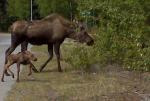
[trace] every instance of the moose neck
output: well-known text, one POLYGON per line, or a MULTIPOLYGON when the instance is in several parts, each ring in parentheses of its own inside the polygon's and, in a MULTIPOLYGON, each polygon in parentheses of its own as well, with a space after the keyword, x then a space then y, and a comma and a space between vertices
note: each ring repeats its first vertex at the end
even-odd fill
POLYGON ((67 30, 67 38, 70 38, 76 40, 77 34, 77 33, 74 29, 70 28, 65 29, 67 30))

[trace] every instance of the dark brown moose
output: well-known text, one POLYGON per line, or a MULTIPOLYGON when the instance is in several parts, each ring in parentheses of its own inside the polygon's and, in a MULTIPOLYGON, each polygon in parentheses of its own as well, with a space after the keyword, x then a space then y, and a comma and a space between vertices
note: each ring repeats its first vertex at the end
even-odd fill
MULTIPOLYGON (((85 30, 80 30, 80 32, 76 32, 76 29, 70 27, 70 21, 62 17, 61 15, 57 14, 51 14, 46 17, 40 20, 32 21, 15 21, 11 27, 11 36, 12 42, 11 40, 11 45, 6 51, 6 56, 10 55, 20 43, 21 45, 21 51, 26 51, 28 43, 32 44, 33 45, 40 45, 47 44, 48 46, 49 57, 47 61, 41 66, 40 71, 44 70, 43 69, 47 64, 53 57, 53 48, 54 46, 54 50, 57 57, 58 67, 58 71, 61 72, 62 72, 62 70, 60 64, 60 46, 63 42, 65 38, 71 38, 76 40, 79 42, 86 42, 88 46, 89 45, 93 45, 94 41, 93 40, 87 33, 85 30)), ((36 68, 32 66, 32 70, 36 70, 36 68)), ((7 71, 6 74, 7 76, 7 71)), ((7 64, 7 61, 6 62, 7 64)))
POLYGON ((23 52, 20 52, 17 54, 8 55, 6 58, 7 58, 7 62, 4 66, 4 70, 2 76, 1 81, 4 82, 4 74, 7 69, 11 74, 14 79, 14 74, 9 68, 12 64, 17 63, 17 80, 15 81, 19 82, 19 76, 20 68, 20 64, 27 65, 29 65, 30 71, 28 75, 29 77, 31 75, 32 77, 32 69, 31 69, 33 65, 30 61, 30 60, 35 61, 37 61, 37 58, 33 55, 35 54, 30 53, 32 52, 27 51, 23 52))

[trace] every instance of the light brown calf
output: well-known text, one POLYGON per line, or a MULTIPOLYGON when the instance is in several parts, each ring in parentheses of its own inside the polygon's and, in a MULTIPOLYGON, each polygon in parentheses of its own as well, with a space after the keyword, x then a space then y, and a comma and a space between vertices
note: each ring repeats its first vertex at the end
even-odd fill
POLYGON ((35 54, 30 53, 32 52, 27 51, 23 52, 19 52, 18 54, 13 54, 6 57, 8 62, 6 62, 8 63, 4 65, 4 68, 2 76, 1 81, 4 82, 4 73, 8 70, 11 74, 14 79, 14 74, 9 68, 12 64, 17 63, 17 78, 16 82, 19 82, 19 76, 20 68, 20 64, 27 65, 29 65, 30 71, 28 75, 28 76, 32 75, 32 66, 34 66, 30 61, 30 60, 35 61, 37 61, 37 58, 33 55, 35 54))

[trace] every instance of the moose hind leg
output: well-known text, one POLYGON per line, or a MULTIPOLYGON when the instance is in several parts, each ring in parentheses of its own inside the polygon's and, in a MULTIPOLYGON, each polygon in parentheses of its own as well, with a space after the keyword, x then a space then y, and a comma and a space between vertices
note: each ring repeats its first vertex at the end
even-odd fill
MULTIPOLYGON (((21 42, 22 40, 18 37, 17 37, 16 33, 12 33, 11 36, 11 46, 6 50, 5 54, 6 56, 10 55, 21 42)), ((6 64, 6 63, 5 62, 5 64, 6 64)))
MULTIPOLYGON (((7 68, 4 73, 5 73, 6 76, 12 76, 7 72, 7 68)), ((9 51, 10 47, 6 50, 5 54, 9 51)), ((5 64, 7 64, 7 59, 5 59, 5 64)))

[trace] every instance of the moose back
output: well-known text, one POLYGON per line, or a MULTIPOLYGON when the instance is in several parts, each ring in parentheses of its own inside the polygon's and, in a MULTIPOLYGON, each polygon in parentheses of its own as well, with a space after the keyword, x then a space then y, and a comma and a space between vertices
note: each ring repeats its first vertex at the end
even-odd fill
MULTIPOLYGON (((40 71, 44 70, 43 69, 47 64, 53 57, 53 47, 57 57, 58 67, 58 71, 61 72, 62 72, 62 70, 60 64, 60 46, 66 38, 69 38, 77 40, 77 41, 82 43, 84 42, 88 44, 86 45, 93 45, 94 43, 94 41, 88 34, 85 30, 80 30, 78 33, 75 28, 71 28, 70 26, 71 22, 67 19, 58 14, 51 14, 46 17, 40 20, 32 21, 22 21, 24 20, 14 22, 12 26, 11 27, 11 46, 6 50, 6 54, 5 55, 7 56, 11 54, 20 43, 21 45, 21 50, 22 52, 27 50, 28 43, 32 44, 33 45, 40 45, 47 44, 48 48, 49 56, 48 60, 41 66, 40 71)), ((34 71, 38 71, 37 70, 33 65, 32 68, 34 71)), ((6 71, 6 75, 10 75, 7 73, 6 71)), ((4 63, 7 63, 7 59, 6 62, 4 63)))

